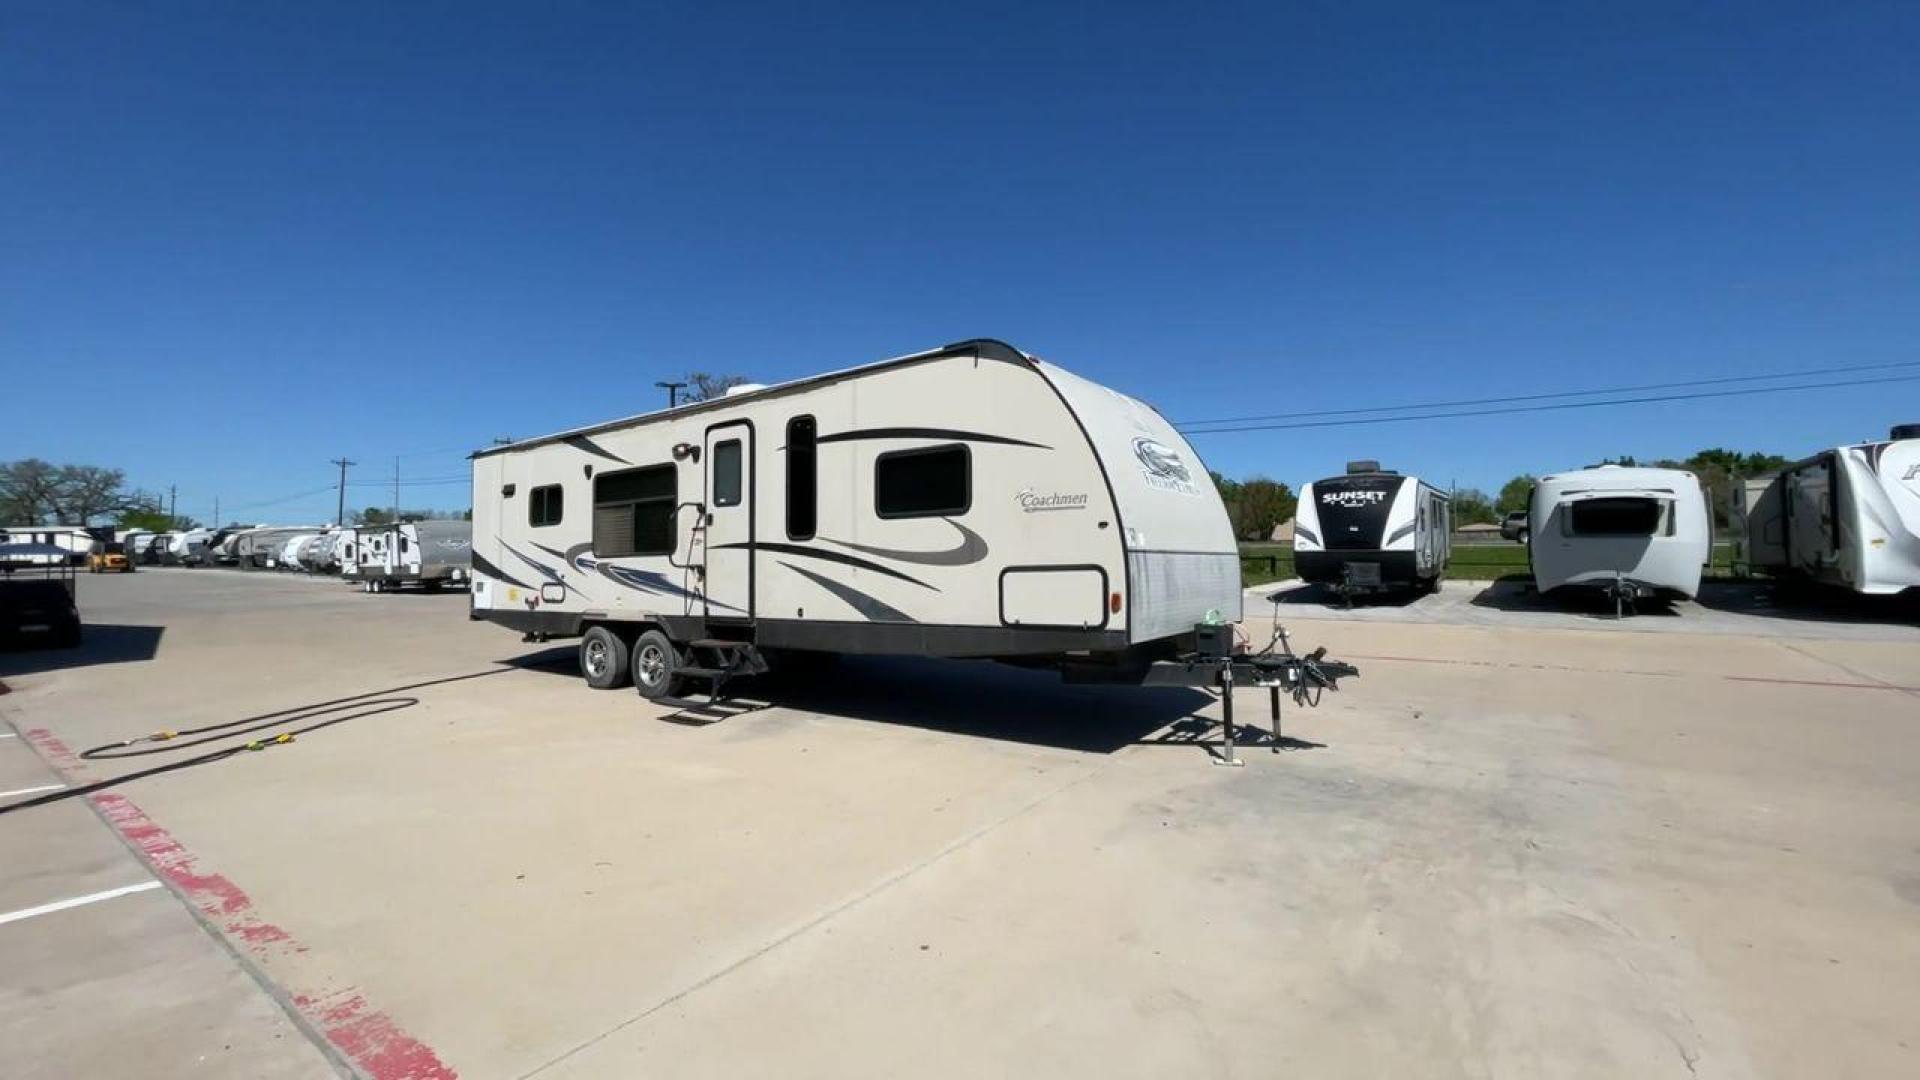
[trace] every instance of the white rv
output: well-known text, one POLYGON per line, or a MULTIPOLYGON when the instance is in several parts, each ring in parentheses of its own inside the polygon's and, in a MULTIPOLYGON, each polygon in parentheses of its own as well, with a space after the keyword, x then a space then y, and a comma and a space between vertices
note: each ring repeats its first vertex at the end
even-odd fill
MULTIPOLYGON (((72 526, 30 525, 0 528, 0 544, 28 544, 48 546, 64 551, 66 564, 84 565, 98 540, 87 528, 72 526)), ((23 561, 52 564, 59 562, 58 557, 45 552, 32 552, 19 556, 23 561)))
POLYGON ((1536 585, 1543 594, 1571 586, 1595 588, 1614 596, 1617 604, 1640 598, 1693 598, 1712 549, 1711 521, 1702 485, 1693 473, 1681 470, 1605 465, 1541 478, 1533 490, 1529 514, 1529 553, 1536 585))
POLYGON ((221 535, 212 529, 193 529, 181 532, 170 539, 164 559, 171 565, 200 566, 209 564, 214 558, 213 546, 221 535))
POLYGON ((360 575, 358 557, 358 530, 351 527, 342 527, 335 533, 330 558, 333 570, 348 580, 358 580, 360 575))
MULTIPOLYGON (((380 531, 367 546, 368 551, 377 554, 377 562, 363 562, 360 574, 366 592, 385 592, 408 585, 418 585, 429 591, 436 591, 448 584, 465 584, 471 572, 472 526, 468 521, 430 520, 389 526, 380 531)), ((365 543, 367 530, 361 529, 362 538, 365 543)))
POLYGON ((1304 484, 1299 497, 1294 530, 1294 557, 1297 574, 1305 581, 1326 585, 1343 596, 1400 588, 1437 589, 1449 561, 1452 530, 1450 495, 1416 478, 1381 469, 1376 461, 1350 462, 1344 475, 1304 484))
POLYGON ((582 668, 591 686, 610 687, 634 677, 648 697, 673 695, 683 679, 765 669, 761 649, 1057 661, 1069 656, 1118 663, 1171 653, 1202 621, 1239 621, 1242 595, 1237 549, 1222 501, 1187 441, 1151 407, 997 341, 977 340, 877 363, 475 453, 472 614, 539 638, 582 635, 582 668))
POLYGON ((1774 575, 1799 577, 1868 594, 1889 595, 1920 587, 1920 425, 1895 426, 1888 441, 1845 446, 1826 450, 1766 478, 1757 478, 1735 487, 1734 528, 1744 545, 1747 564, 1774 575))
POLYGON ((304 568, 300 558, 301 549, 322 534, 312 531, 288 533, 277 553, 269 553, 266 566, 286 570, 299 570, 304 568))

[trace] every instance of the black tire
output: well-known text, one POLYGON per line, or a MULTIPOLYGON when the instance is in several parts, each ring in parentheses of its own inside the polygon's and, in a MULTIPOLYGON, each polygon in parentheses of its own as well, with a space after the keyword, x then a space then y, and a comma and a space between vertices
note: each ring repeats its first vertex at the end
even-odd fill
POLYGON ((670 673, 680 665, 681 656, 673 643, 660 629, 649 629, 639 635, 632 646, 630 670, 632 679, 641 696, 653 700, 678 696, 685 680, 670 673))
POLYGON ((625 686, 632 680, 631 651, 629 644, 621 635, 605 626, 596 625, 588 629, 582 638, 579 655, 582 674, 589 687, 596 689, 613 689, 625 686))

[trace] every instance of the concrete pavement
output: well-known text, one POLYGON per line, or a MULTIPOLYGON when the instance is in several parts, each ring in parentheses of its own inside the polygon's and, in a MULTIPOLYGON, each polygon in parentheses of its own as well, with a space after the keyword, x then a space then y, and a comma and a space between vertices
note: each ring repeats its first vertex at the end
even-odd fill
MULTIPOLYGON (((383 690, 412 703, 305 734, 292 745, 136 780, 111 790, 174 846, 159 851, 223 887, 183 894, 346 1060, 373 1076, 858 1076, 1899 1075, 1916 1071, 1920 1033, 1920 652, 1904 641, 1301 618, 1295 642, 1358 661, 1364 675, 1315 711, 1287 711, 1288 751, 1243 746, 1244 769, 1215 768, 1193 738, 1218 704, 1198 692, 1068 688, 1047 675, 976 664, 847 659, 827 676, 749 690, 776 704, 705 727, 676 722, 630 693, 593 693, 572 676, 568 654, 465 619, 462 597, 365 596, 328 582, 207 571, 83 581, 89 619, 163 632, 124 638, 112 663, 37 671, 0 656, 0 716, 72 748, 383 690)), ((78 891, 105 879, 61 862, 72 803, 0 816, 0 840, 78 891)), ((17 970, 38 974, 100 944, 48 936, 17 970)), ((15 997, 0 1002, 0 1046, 40 1021, 15 997)), ((32 1046, 36 1064, 93 1033, 48 1026, 32 1046)), ((136 1038, 94 1047, 123 1065, 152 1055, 136 1038)), ((129 766, 67 762, 71 781, 118 775, 129 766)), ((169 891, 96 904, 174 903, 169 891)), ((283 1040, 290 1070, 316 1053, 283 1040)), ((1259 719, 1265 702, 1248 694, 1240 718, 1259 719)))

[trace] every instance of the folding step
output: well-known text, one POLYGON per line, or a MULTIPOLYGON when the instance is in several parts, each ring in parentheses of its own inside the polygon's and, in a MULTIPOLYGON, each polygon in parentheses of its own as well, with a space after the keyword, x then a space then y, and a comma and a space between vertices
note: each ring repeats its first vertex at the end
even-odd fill
POLYGON ((737 673, 733 668, 716 668, 692 666, 679 666, 672 669, 672 675, 699 678, 727 677, 737 673))

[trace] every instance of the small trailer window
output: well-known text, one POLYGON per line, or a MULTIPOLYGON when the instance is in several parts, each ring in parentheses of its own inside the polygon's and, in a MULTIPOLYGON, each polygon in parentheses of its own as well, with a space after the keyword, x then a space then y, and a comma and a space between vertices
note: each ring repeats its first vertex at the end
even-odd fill
POLYGON ((1639 537, 1671 534, 1671 501, 1644 497, 1614 497, 1589 499, 1570 503, 1566 517, 1565 535, 1574 536, 1606 536, 1639 537))
POLYGON ((594 480, 593 551, 598 557, 671 554, 676 546, 673 525, 677 496, 677 468, 672 463, 602 474, 594 480))
POLYGON ((546 485, 531 489, 528 502, 529 525, 535 527, 544 527, 560 524, 563 514, 563 488, 559 485, 546 485))
POLYGON ((817 425, 813 416, 799 416, 791 419, 787 426, 786 455, 786 532, 790 540, 806 540, 815 537, 817 521, 817 425))
POLYGON ((739 439, 723 441, 714 445, 712 464, 714 489, 713 496, 715 507, 739 506, 742 496, 742 445, 739 439))
POLYGON ((888 519, 965 514, 970 507, 970 451, 963 444, 881 453, 875 463, 875 507, 879 517, 888 519))

